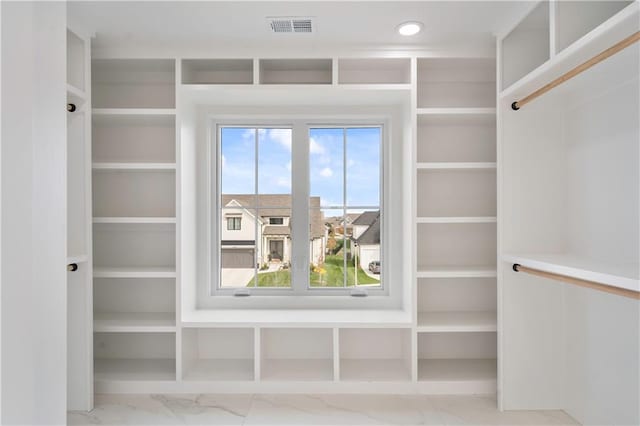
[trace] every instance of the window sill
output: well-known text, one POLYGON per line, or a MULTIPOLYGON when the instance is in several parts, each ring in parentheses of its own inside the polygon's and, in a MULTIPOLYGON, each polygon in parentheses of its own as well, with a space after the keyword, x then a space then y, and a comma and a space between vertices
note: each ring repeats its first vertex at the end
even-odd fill
POLYGON ((374 325, 384 327, 411 327, 411 316, 408 311, 395 309, 391 310, 353 310, 317 309, 313 310, 305 309, 226 309, 204 310, 182 311, 182 326, 191 328, 212 327, 221 325, 242 327, 259 326, 312 327, 366 327, 374 325))

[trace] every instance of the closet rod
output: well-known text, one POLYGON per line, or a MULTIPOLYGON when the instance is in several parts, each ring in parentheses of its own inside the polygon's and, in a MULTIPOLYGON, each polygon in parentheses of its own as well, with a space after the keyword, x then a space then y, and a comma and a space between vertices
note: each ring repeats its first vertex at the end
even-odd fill
POLYGON ((523 266, 519 264, 513 264, 513 270, 517 272, 523 272, 541 277, 564 282, 578 286, 597 290, 613 294, 638 300, 640 300, 640 292, 621 288, 582 279, 535 269, 523 266))
POLYGON ((551 82, 518 101, 513 102, 511 106, 512 110, 518 110, 523 106, 556 87, 583 72, 636 42, 640 40, 640 30, 595 56, 562 75, 551 82))

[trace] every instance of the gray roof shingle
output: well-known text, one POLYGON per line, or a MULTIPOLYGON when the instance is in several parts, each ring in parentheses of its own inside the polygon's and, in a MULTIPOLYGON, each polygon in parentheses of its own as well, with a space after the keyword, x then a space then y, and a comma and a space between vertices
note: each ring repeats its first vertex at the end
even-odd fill
POLYGON ((356 241, 360 245, 373 245, 380 244, 380 211, 374 212, 363 212, 366 213, 374 213, 374 220, 367 229, 356 241))

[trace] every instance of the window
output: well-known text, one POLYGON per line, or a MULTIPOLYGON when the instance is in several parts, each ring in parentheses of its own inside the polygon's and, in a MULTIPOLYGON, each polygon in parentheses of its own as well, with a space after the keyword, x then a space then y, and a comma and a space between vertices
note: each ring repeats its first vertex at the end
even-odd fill
POLYGON ((310 128, 309 134, 310 219, 312 239, 324 232, 326 236, 324 248, 312 249, 311 265, 309 281, 311 287, 321 288, 328 287, 380 287, 381 234, 380 227, 381 127, 330 128, 310 128), (324 229, 314 227, 317 222, 324 223, 324 229), (363 228, 361 233, 353 233, 356 226, 363 228))
POLYGON ((227 219, 227 230, 241 230, 241 217, 230 217, 228 218, 227 219))
POLYGON ((214 224, 226 219, 227 225, 218 227, 212 252, 217 258, 212 276, 215 291, 237 293, 240 289, 258 294, 271 294, 294 290, 295 294, 349 294, 355 287, 371 291, 382 290, 382 222, 381 195, 383 126, 318 126, 297 124, 290 126, 250 126, 222 125, 218 127, 216 143, 217 157, 214 224))

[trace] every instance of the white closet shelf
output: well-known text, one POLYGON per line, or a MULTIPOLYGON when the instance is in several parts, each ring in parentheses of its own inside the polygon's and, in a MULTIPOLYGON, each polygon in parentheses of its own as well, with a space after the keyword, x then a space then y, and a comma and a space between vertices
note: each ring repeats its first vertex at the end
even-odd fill
POLYGON ((86 254, 78 254, 76 255, 68 255, 67 258, 67 264, 76 263, 83 263, 88 261, 88 255, 86 254))
POLYGON ((482 311, 435 311, 431 312, 418 312, 417 332, 497 332, 497 321, 496 312, 482 311))
POLYGON ((496 169, 496 162, 419 162, 415 164, 417 169, 435 170, 444 169, 454 170, 469 169, 496 169))
POLYGON ((176 268, 160 267, 140 267, 136 268, 130 267, 119 268, 109 267, 94 267, 94 278, 176 278, 176 268))
POLYGON ((420 359, 418 362, 418 381, 441 382, 456 382, 487 381, 496 382, 497 378, 497 364, 496 359, 420 359))
POLYGON ((402 359, 340 359, 340 381, 347 381, 363 382, 380 381, 385 382, 392 381, 402 382, 411 380, 411 374, 406 361, 402 359))
POLYGON ((506 88, 500 93, 499 97, 514 101, 541 87, 578 65, 588 60, 638 30, 638 21, 640 17, 640 4, 636 1, 631 4, 578 40, 565 49, 558 53, 554 57, 506 88))
POLYGON ((70 97, 75 98, 82 101, 86 100, 86 94, 83 90, 76 87, 71 84, 67 83, 67 96, 70 97))
POLYGON ((460 223, 458 224, 473 223, 496 223, 498 219, 494 216, 479 216, 457 217, 449 217, 445 216, 437 217, 416 217, 416 223, 421 224, 453 224, 460 223))
POLYGON ((261 365, 261 381, 300 381, 304 382, 311 381, 333 381, 334 374, 333 371, 333 359, 263 359, 261 365))
POLYGON ((254 359, 197 359, 190 367, 185 370, 184 377, 184 381, 252 381, 255 379, 254 374, 254 359))
POLYGON ((417 274, 417 278, 453 278, 476 277, 497 277, 497 272, 496 268, 485 266, 429 266, 427 267, 419 267, 417 274))
POLYGON ((509 263, 516 263, 526 267, 548 272, 586 280, 635 291, 640 291, 640 265, 636 263, 620 264, 597 261, 572 254, 503 254, 502 260, 509 263))
POLYGON ((176 163, 146 163, 112 162, 104 163, 93 163, 92 167, 94 171, 95 170, 121 170, 144 171, 169 170, 176 170, 176 163))
POLYGON ((446 107, 444 108, 417 108, 417 114, 420 116, 469 116, 496 115, 496 108, 492 107, 446 107))
POLYGON ((409 311, 399 310, 357 310, 297 309, 230 309, 214 310, 207 309, 203 310, 183 310, 182 315, 182 326, 192 328, 202 328, 223 325, 227 327, 270 326, 305 327, 325 328, 333 326, 359 328, 375 326, 381 328, 402 328, 411 326, 411 317, 409 311))
POLYGON ((174 217, 93 217, 93 224, 176 224, 176 218, 174 217))
POLYGON ((106 313, 96 312, 94 315, 94 332, 175 332, 176 328, 175 313, 140 313, 124 312, 106 313))
POLYGON ((176 110, 171 108, 93 108, 92 111, 93 115, 99 116, 100 115, 104 116, 111 115, 129 115, 133 116, 150 115, 154 116, 163 115, 176 115, 176 110))
POLYGON ((97 358, 94 362, 94 379, 97 381, 172 381, 176 380, 176 372, 175 374, 176 363, 175 359, 115 359, 97 358))

